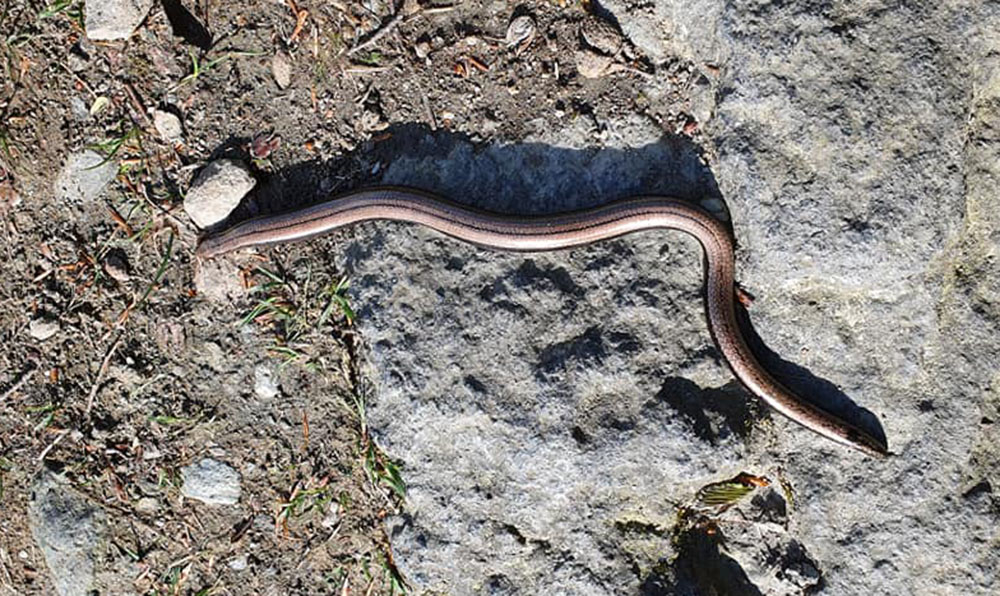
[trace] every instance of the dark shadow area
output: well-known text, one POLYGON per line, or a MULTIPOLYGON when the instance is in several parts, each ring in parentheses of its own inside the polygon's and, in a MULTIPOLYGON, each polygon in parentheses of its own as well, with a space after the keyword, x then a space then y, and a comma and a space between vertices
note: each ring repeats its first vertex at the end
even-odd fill
POLYGON ((182 38, 187 43, 205 51, 211 49, 213 40, 212 36, 202 23, 189 11, 183 5, 180 0, 162 0, 162 5, 174 35, 182 38))
MULTIPOLYGON (((327 161, 314 160, 297 164, 272 173, 254 172, 260 183, 220 228, 257 215, 288 211, 325 200, 332 195, 368 185, 384 184, 412 186, 435 192, 462 204, 491 211, 512 214, 546 214, 591 207, 634 194, 662 194, 693 201, 720 194, 710 170, 702 163, 700 151, 685 137, 664 136, 656 142, 630 149, 562 148, 540 143, 498 144, 474 144, 467 135, 429 129, 425 125, 408 124, 389 127, 380 142, 368 141, 351 154, 327 161)), ((252 161, 246 150, 249 138, 232 138, 213 152, 213 159, 225 157, 252 161)))
POLYGON ((751 396, 747 396, 747 391, 735 380, 720 388, 702 388, 687 379, 679 377, 667 377, 664 382, 655 400, 647 403, 644 409, 648 410, 658 402, 664 402, 681 415, 696 436, 712 444, 732 434, 743 440, 747 439, 754 423, 766 416, 767 408, 751 396))
MULTIPOLYGON (((556 213, 596 206, 631 195, 658 194, 695 202, 706 197, 720 197, 719 189, 697 146, 684 136, 663 135, 658 141, 634 148, 561 148, 542 143, 473 143, 467 135, 444 131, 432 131, 424 125, 405 124, 389 127, 378 142, 368 141, 354 153, 323 162, 318 160, 297 164, 272 173, 255 172, 260 184, 219 228, 259 215, 289 211, 327 200, 338 193, 379 184, 410 186, 437 193, 465 205, 494 212, 523 215, 556 213)), ((885 435, 875 415, 857 405, 834 385, 797 365, 783 360, 765 346, 750 324, 746 312, 740 306, 738 316, 751 348, 764 365, 783 383, 810 402, 884 439, 885 435)), ((706 418, 711 411, 723 416, 730 430, 739 434, 753 416, 745 404, 732 408, 723 402, 751 399, 744 389, 738 397, 732 388, 701 390, 681 379, 667 379, 659 396, 691 420, 696 432, 708 440, 715 439, 706 418)), ((250 163, 244 139, 232 139, 215 151, 216 156, 236 157, 250 163)), ((356 247, 346 254, 348 265, 378 249, 378 238, 371 247, 356 247)))
POLYGON ((651 574, 643 583, 640 589, 641 596, 670 596, 678 593, 717 596, 762 596, 762 592, 750 580, 746 573, 737 561, 723 552, 725 539, 717 525, 709 523, 704 526, 695 527, 677 537, 679 554, 665 574, 651 574))
POLYGON ((858 406, 832 383, 815 375, 805 368, 781 358, 764 343, 751 324, 749 316, 745 308, 737 303, 737 319, 751 350, 765 368, 790 390, 819 407, 839 417, 868 432, 874 437, 887 445, 887 438, 878 417, 868 409, 858 406))

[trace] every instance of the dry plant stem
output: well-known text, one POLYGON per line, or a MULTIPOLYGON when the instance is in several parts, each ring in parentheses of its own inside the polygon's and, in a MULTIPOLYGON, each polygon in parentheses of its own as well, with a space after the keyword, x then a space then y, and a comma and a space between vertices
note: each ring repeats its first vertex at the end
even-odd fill
POLYGON ((391 17, 389 21, 365 41, 360 43, 347 51, 346 55, 351 56, 360 51, 375 44, 398 25, 403 15, 403 10, 397 10, 397 12, 391 17))
POLYGON ((88 417, 92 411, 93 403, 101 383, 107 371, 111 359, 122 341, 123 335, 120 331, 112 345, 107 352, 96 375, 88 396, 85 413, 88 417))
POLYGON ((752 352, 737 320, 734 245, 727 228, 709 213, 687 202, 664 196, 637 196, 583 211, 539 217, 514 217, 471 209, 423 191, 402 187, 377 187, 348 193, 323 203, 289 213, 249 220, 201 241, 196 254, 202 258, 209 258, 244 247, 289 242, 313 237, 355 223, 374 220, 400 221, 424 225, 452 237, 484 247, 516 251, 548 251, 581 246, 643 230, 663 229, 683 231, 698 240, 705 252, 705 301, 709 328, 716 343, 736 377, 751 391, 779 413, 831 440, 874 456, 888 455, 885 443, 857 426, 818 407, 786 388, 761 364, 752 352))
POLYGON ((38 461, 43 461, 50 451, 69 434, 70 430, 66 429, 61 431, 60 431, 56 438, 40 453, 38 457, 38 461))
POLYGON ((10 388, 5 391, 0 396, 0 403, 4 402, 4 401, 24 386, 38 368, 36 364, 32 363, 26 370, 24 370, 20 376, 10 388))

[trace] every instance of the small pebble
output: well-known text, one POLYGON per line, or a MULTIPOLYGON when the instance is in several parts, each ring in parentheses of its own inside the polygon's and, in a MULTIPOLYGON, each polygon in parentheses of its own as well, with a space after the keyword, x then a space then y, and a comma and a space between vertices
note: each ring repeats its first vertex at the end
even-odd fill
POLYGON ((280 391, 276 382, 273 377, 272 371, 265 365, 256 365, 254 372, 254 392, 259 398, 266 399, 271 399, 277 396, 280 391))
POLYGON ((227 464, 210 458, 205 458, 196 463, 182 468, 181 473, 183 480, 181 491, 183 496, 201 501, 208 504, 227 505, 236 504, 239 500, 241 492, 240 478, 239 473, 227 464))
POLYGON ((157 499, 153 497, 141 497, 135 504, 135 511, 141 514, 150 515, 156 514, 159 509, 159 503, 157 499))
POLYGON ((110 277, 120 283, 124 283, 130 280, 129 268, 127 259, 121 251, 113 250, 106 256, 104 263, 105 270, 110 277))
POLYGON ((118 171, 118 162, 113 159, 107 160, 101 155, 91 149, 86 149, 68 156, 62 170, 54 182, 53 188, 57 198, 74 203, 82 204, 93 200, 100 196, 109 183, 116 178, 118 171))
POLYGON ((229 159, 221 159, 210 163, 203 169, 192 183, 183 203, 185 211, 200 228, 205 228, 224 220, 255 185, 256 181, 246 166, 237 161, 229 159))
POLYGON ((585 45, 599 53, 608 56, 613 56, 617 54, 624 44, 622 36, 614 26, 599 18, 593 17, 585 20, 580 27, 580 35, 585 45))
POLYGON ((426 59, 429 54, 431 50, 431 44, 425 41, 422 41, 417 43, 414 47, 414 51, 417 57, 421 59, 426 59))
POLYGON ((273 57, 271 65, 272 73, 276 83, 280 89, 285 89, 291 84, 292 68, 292 61, 290 56, 284 51, 277 51, 273 57))
POLYGON ((44 341, 55 335, 61 327, 57 321, 45 319, 33 319, 29 325, 29 333, 35 340, 44 341))
POLYGON ((75 52, 70 52, 67 57, 67 65, 71 71, 78 73, 86 71, 90 67, 89 58, 83 56, 75 52))
POLYGON ((156 109, 153 113, 153 120, 154 126, 163 141, 172 142, 176 142, 182 139, 183 131, 182 124, 179 117, 170 111, 156 109))
POLYGON ((128 38, 132 33, 142 22, 154 4, 154 0, 86 0, 84 4, 84 22, 86 34, 90 40, 115 40, 128 38))
POLYGON ((248 558, 246 554, 233 558, 228 563, 229 568, 235 571, 241 571, 246 569, 248 565, 248 558))
POLYGON ((595 52, 583 50, 579 50, 575 54, 576 67, 580 75, 586 78, 599 78, 607 74, 610 70, 614 61, 612 57, 599 54, 595 52))
POLYGON ((70 111, 73 119, 79 122, 84 122, 90 118, 90 113, 88 107, 81 97, 74 96, 70 98, 70 111))
POLYGON ((520 48, 528 45, 534 37, 536 32, 536 27, 534 19, 526 14, 513 19, 508 26, 505 37, 505 42, 508 47, 515 47, 520 48))

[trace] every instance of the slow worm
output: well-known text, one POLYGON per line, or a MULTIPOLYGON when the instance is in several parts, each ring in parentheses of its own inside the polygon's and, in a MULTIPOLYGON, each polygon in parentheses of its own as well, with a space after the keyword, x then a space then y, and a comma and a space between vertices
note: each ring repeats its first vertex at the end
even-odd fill
POLYGON ((737 321, 736 308, 734 243, 727 229, 709 213, 687 202, 660 196, 633 197, 586 210, 548 216, 513 217, 471 209, 419 190, 402 187, 375 187, 347 193, 328 201, 293 212, 251 219, 202 240, 196 254, 205 259, 245 247, 294 241, 313 237, 351 224, 373 220, 390 220, 421 224, 458 239, 488 248, 518 251, 547 251, 580 246, 642 230, 659 229, 679 230, 697 238, 705 252, 705 299, 708 323, 715 342, 737 378, 753 393, 782 415, 827 438, 874 456, 888 455, 887 445, 861 428, 818 407, 787 389, 754 356, 737 321))

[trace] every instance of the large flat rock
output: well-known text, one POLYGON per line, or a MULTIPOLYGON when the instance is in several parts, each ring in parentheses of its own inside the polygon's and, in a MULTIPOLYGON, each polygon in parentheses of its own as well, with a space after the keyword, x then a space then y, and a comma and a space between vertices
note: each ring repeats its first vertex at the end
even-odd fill
POLYGON ((670 534, 677 508, 701 486, 743 470, 781 479, 787 517, 730 528, 730 570, 762 593, 798 593, 821 575, 826 594, 922 593, 930 584, 947 593, 995 593, 997 518, 995 504, 1000 292, 996 273, 1000 219, 995 208, 998 107, 997 14, 993 7, 897 7, 869 1, 817 12, 813 3, 701 2, 703 11, 680 10, 688 3, 662 2, 636 9, 607 3, 627 35, 648 14, 670 21, 669 38, 633 39, 657 60, 678 55, 706 68, 711 90, 704 126, 709 170, 698 167, 698 149, 633 118, 610 119, 605 146, 593 148, 573 126, 519 144, 476 147, 443 136, 412 143, 388 168, 385 182, 423 186, 479 207, 515 212, 561 211, 636 192, 660 192, 695 198, 720 191, 730 210, 739 244, 739 278, 756 299, 750 312, 760 334, 821 404, 872 412, 896 456, 879 462, 833 444, 779 417, 757 413, 749 395, 733 383, 705 328, 700 295, 701 258, 697 244, 678 233, 648 233, 562 253, 527 255, 493 253, 397 223, 358 227, 346 252, 375 389, 369 424, 383 447, 400 462, 410 488, 405 514, 390 521, 397 564, 418 587, 454 593, 535 593, 555 585, 572 594, 699 593, 712 583, 669 564, 678 553, 670 534))

